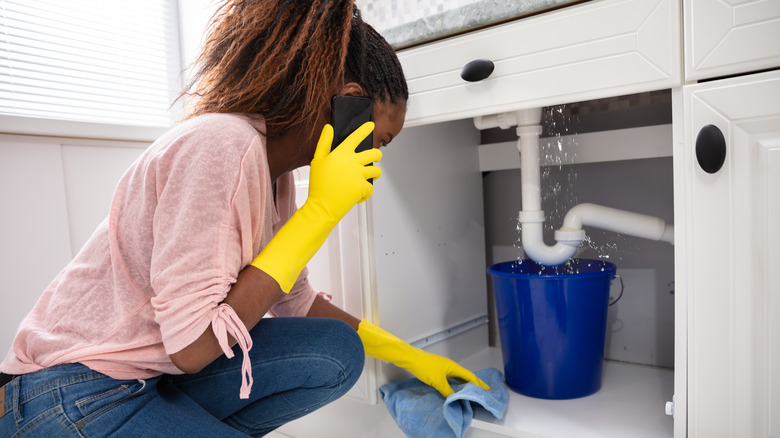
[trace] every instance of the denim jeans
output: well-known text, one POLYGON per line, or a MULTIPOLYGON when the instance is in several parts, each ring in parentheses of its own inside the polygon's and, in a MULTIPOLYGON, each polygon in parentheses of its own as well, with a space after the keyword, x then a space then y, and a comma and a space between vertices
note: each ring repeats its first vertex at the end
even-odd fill
POLYGON ((198 373, 190 375, 163 375, 152 379, 116 380, 78 364, 60 365, 15 378, 5 386, 5 414, 0 420, 0 437, 15 437, 231 437, 262 436, 285 423, 309 413, 337 399, 349 390, 361 374, 364 360, 362 344, 354 329, 341 321, 322 318, 266 318, 250 331, 254 345, 250 353, 254 383, 249 399, 240 399, 242 352, 236 347, 232 360, 222 356, 198 373))

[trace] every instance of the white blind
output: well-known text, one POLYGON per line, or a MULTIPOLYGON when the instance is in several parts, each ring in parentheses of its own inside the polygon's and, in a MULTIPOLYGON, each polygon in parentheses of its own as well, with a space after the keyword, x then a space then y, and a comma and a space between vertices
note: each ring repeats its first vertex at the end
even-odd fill
POLYGON ((0 0, 0 114, 50 119, 139 126, 169 126, 173 122, 169 109, 178 91, 179 63, 175 0, 0 0))

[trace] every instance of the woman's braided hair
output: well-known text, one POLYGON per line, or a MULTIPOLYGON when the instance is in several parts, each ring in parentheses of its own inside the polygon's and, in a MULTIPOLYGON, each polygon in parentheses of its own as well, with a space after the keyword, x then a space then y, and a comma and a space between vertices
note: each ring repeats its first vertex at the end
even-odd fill
POLYGON ((212 20, 203 50, 195 64, 190 82, 182 96, 194 97, 186 118, 206 113, 262 113, 269 130, 280 134, 294 127, 312 127, 319 110, 329 102, 334 87, 340 80, 353 81, 360 84, 368 96, 378 101, 404 104, 408 98, 408 90, 401 66, 393 49, 371 26, 365 23, 351 0, 229 0, 218 9, 212 20))

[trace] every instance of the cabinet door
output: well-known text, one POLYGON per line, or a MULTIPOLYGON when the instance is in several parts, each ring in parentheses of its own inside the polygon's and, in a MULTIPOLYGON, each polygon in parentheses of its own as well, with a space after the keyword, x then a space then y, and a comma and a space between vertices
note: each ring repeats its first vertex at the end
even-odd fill
POLYGON ((777 250, 780 245, 780 137, 780 72, 771 72, 685 87, 683 92, 685 109, 685 203, 687 236, 684 246, 687 271, 688 311, 688 437, 746 436, 761 437, 780 435, 780 279, 777 274, 780 262, 777 250), (718 142, 697 141, 701 128, 713 124, 723 133, 726 154, 722 168, 711 173, 705 172, 698 162, 696 150, 714 146, 718 142))
POLYGON ((780 66, 780 22, 780 0, 691 0, 684 2, 685 28, 685 77, 689 81, 753 71, 780 66))
MULTIPOLYGON (((317 290, 327 294, 333 304, 360 319, 367 313, 364 306, 368 306, 368 294, 364 293, 363 283, 366 277, 364 270, 368 269, 364 260, 367 255, 365 245, 362 241, 366 239, 366 204, 357 204, 339 223, 331 232, 327 240, 307 265, 310 284, 317 290)), ((377 402, 377 387, 373 359, 367 358, 364 372, 358 381, 347 394, 348 397, 373 404, 377 402)), ((296 176, 296 202, 299 207, 306 201, 308 193, 308 167, 298 170, 296 176)))

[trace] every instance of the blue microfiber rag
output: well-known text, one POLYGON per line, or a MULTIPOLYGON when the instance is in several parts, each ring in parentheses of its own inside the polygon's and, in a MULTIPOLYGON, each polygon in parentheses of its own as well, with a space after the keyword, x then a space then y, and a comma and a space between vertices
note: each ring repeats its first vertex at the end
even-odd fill
POLYGON ((507 408, 509 396, 502 372, 494 368, 485 368, 474 373, 492 389, 487 391, 471 383, 462 383, 450 380, 451 385, 455 393, 445 399, 436 389, 415 378, 384 384, 379 390, 392 418, 409 438, 449 438, 453 437, 462 438, 471 423, 473 416, 472 402, 482 406, 498 419, 502 418, 507 408))

